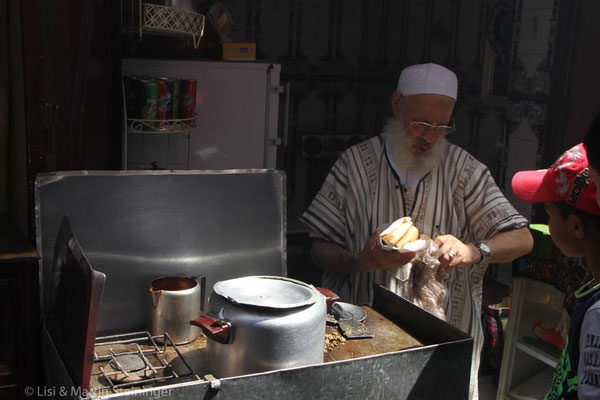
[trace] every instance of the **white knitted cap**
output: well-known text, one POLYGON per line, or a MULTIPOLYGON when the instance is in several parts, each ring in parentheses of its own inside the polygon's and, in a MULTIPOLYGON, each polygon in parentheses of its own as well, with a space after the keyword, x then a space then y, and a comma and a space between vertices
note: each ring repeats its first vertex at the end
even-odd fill
POLYGON ((442 66, 431 63, 420 64, 407 67, 402 71, 398 81, 397 91, 404 96, 418 94, 436 94, 448 96, 456 100, 457 96, 457 77, 452 71, 442 66))

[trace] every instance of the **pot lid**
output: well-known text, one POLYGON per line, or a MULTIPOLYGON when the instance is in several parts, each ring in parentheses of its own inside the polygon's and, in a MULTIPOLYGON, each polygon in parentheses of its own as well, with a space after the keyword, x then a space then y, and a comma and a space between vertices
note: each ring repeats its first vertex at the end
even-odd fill
POLYGON ((213 287, 213 291, 217 294, 236 304, 277 309, 289 309, 311 305, 318 300, 318 296, 322 296, 313 286, 300 281, 278 276, 250 276, 217 282, 213 287))

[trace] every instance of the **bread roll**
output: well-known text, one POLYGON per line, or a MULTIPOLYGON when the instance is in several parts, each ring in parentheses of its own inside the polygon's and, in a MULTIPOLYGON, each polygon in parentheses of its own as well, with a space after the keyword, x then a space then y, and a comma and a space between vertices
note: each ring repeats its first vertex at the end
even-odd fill
POLYGON ((412 223, 411 218, 404 218, 394 222, 388 229, 388 233, 384 234, 381 238, 384 244, 393 246, 397 248, 403 248, 405 245, 418 239, 419 235, 419 231, 412 223))
POLYGON ((402 248, 407 244, 412 242, 418 239, 419 233, 417 228, 411 224, 411 225, 408 231, 395 245, 395 247, 402 248))
POLYGON ((394 227, 396 223, 392 224, 390 232, 382 236, 382 240, 385 244, 395 246, 409 230, 412 225, 409 219, 403 219, 394 227))

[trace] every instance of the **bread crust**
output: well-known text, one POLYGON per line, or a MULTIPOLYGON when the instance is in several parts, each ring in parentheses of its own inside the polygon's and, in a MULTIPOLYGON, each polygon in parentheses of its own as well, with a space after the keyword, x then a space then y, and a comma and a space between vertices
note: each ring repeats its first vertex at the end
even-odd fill
POLYGON ((405 245, 418 239, 419 235, 418 229, 414 226, 409 218, 405 218, 394 222, 390 227, 390 231, 381 237, 382 241, 384 244, 393 246, 397 248, 401 248, 405 246, 405 245))
POLYGON ((409 230, 408 231, 395 246, 399 248, 402 248, 407 244, 417 240, 419 235, 418 229, 414 226, 411 226, 409 230))
POLYGON ((392 231, 382 236, 382 239, 385 244, 395 246, 403 237, 409 230, 412 225, 412 223, 407 219, 403 220, 397 222, 399 222, 396 227, 392 226, 397 223, 393 223, 391 227, 392 231))

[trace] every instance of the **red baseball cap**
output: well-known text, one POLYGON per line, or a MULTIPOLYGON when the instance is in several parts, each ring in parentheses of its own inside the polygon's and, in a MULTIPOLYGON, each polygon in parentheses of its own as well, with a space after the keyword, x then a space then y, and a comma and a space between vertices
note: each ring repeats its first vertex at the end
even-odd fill
POLYGON ((517 197, 527 202, 554 202, 563 201, 582 211, 595 215, 600 215, 600 208, 596 201, 596 185, 589 177, 588 161, 586 151, 582 142, 562 154, 549 169, 521 171, 516 173, 512 179, 512 188, 517 197))

